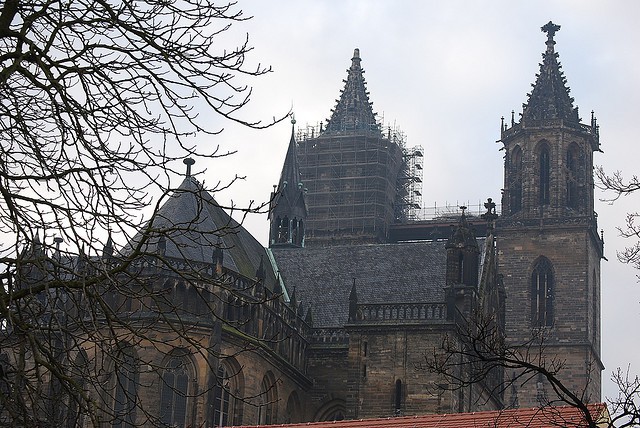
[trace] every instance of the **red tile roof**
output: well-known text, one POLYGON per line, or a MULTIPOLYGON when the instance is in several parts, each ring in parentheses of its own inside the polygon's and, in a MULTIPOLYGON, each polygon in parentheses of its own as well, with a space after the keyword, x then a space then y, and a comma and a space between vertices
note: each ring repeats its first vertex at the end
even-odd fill
MULTIPOLYGON (((302 428, 353 428, 376 427, 411 428, 496 428, 500 427, 553 428, 562 427, 587 428, 588 425, 581 411, 575 407, 569 406, 559 406, 555 407, 528 408, 508 410, 450 414, 436 414, 417 416, 352 420, 325 422, 317 422, 271 425, 273 427, 302 428)), ((609 420, 609 415, 605 403, 587 405, 590 413, 599 426, 606 427, 609 420)))

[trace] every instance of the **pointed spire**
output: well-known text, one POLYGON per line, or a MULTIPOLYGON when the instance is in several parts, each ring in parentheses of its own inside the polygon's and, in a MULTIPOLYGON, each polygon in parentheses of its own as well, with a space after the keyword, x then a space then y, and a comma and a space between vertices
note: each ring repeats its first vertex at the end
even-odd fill
POLYGON ((302 182, 297 155, 297 143, 295 139, 295 119, 292 114, 292 128, 290 141, 278 185, 273 193, 269 217, 271 221, 270 230, 270 245, 291 246, 302 247, 304 243, 304 223, 307 217, 307 209, 305 199, 306 190, 302 182))
POLYGON ((41 257, 45 255, 44 247, 43 246, 39 236, 39 232, 37 231, 32 241, 32 248, 33 256, 36 257, 41 257))
POLYGON ((212 261, 214 273, 217 275, 222 275, 224 257, 223 246, 222 238, 218 237, 218 241, 212 254, 212 261))
POLYGON ((161 235, 158 240, 157 245, 157 251, 158 255, 163 256, 166 254, 166 237, 163 235, 161 235))
POLYGON ((352 302, 357 303, 358 299, 357 299, 356 280, 357 279, 353 278, 353 283, 349 298, 349 301, 352 302))
POLYGON ((266 273, 264 265, 264 258, 261 254, 260 261, 260 263, 258 268, 256 272, 256 277, 258 281, 262 282, 264 281, 266 277, 266 273))
POLYGON ((273 289, 273 292, 275 296, 278 296, 283 295, 283 290, 280 281, 280 273, 278 272, 276 276, 275 285, 273 289))
MULTIPOLYGON (((114 250, 113 245, 113 241, 110 233, 109 232, 108 237, 108 238, 103 248, 102 257, 105 258, 111 258, 113 255, 114 250)), ((56 238, 55 237, 54 242, 55 240, 60 238, 56 238)))
POLYGON ((381 135, 380 127, 377 123, 375 115, 372 109, 372 104, 369 100, 369 94, 366 88, 366 83, 363 75, 364 71, 361 67, 361 61, 359 49, 355 48, 353 56, 351 66, 347 71, 348 75, 340 97, 323 133, 326 134, 341 133, 347 131, 366 131, 375 133, 381 135))
POLYGON ((357 317, 357 304, 358 298, 357 300, 356 280, 357 279, 353 278, 353 283, 349 298, 349 321, 355 321, 357 317))
POLYGON ((290 297, 289 305, 293 310, 297 310, 297 301, 296 292, 296 288, 294 285, 292 293, 290 297))
POLYGON ((307 310, 305 318, 305 322, 308 326, 312 327, 313 325, 312 306, 310 304, 307 310))
POLYGON ((573 105, 574 99, 568 95, 570 91, 566 84, 566 79, 562 71, 555 48, 556 43, 554 39, 555 33, 560 30, 560 26, 555 24, 550 21, 540 29, 547 34, 546 50, 542 55, 543 61, 540 65, 540 70, 532 90, 528 97, 528 101, 523 106, 523 121, 536 120, 561 119, 573 122, 579 122, 578 111, 573 105))
POLYGON ((297 143, 295 139, 295 119, 292 114, 291 124, 292 122, 292 127, 290 140, 285 160, 281 173, 277 191, 290 198, 290 202, 293 202, 298 195, 301 187, 303 187, 301 180, 301 176, 297 156, 297 143))
POLYGON ((87 272, 88 265, 87 256, 85 252, 85 250, 84 245, 83 245, 80 250, 77 261, 76 270, 78 275, 80 276, 84 276, 87 272))
POLYGON ((461 206, 460 208, 462 212, 457 227, 453 227, 453 232, 446 245, 446 248, 452 248, 473 247, 477 248, 477 242, 473 231, 469 223, 465 212, 467 208, 466 206, 461 206))

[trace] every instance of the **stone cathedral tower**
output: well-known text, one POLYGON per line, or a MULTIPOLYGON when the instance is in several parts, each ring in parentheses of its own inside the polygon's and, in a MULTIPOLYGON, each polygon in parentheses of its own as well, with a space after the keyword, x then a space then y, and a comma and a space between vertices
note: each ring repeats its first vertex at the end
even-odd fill
MULTIPOLYGON (((554 35, 561 27, 550 22, 541 29, 548 36, 540 70, 518 123, 512 116, 510 125, 502 123, 501 138, 505 152, 504 188, 498 237, 499 267, 504 276, 506 295, 506 335, 513 346, 527 346, 534 337, 543 337, 546 365, 562 363, 558 376, 568 388, 584 395, 585 402, 599 402, 603 367, 600 356, 600 260, 603 255, 603 243, 598 233, 594 205, 593 174, 593 152, 600 151, 598 127, 592 113, 590 124, 583 124, 571 97, 555 49, 554 35)), ((553 394, 543 378, 530 381, 521 388, 507 391, 505 405, 535 406, 553 394)), ((505 373, 508 379, 519 374, 505 373)))

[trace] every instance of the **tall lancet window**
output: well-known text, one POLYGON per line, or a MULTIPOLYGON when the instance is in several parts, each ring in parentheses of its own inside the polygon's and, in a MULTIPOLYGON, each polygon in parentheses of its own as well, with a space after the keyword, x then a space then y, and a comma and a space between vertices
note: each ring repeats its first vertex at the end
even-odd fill
POLYGON ((543 144, 539 152, 539 201, 541 205, 546 205, 550 203, 550 166, 551 164, 549 148, 546 144, 543 144))
POLYGON ((134 426, 137 394, 138 376, 139 376, 136 365, 136 359, 133 350, 130 346, 125 346, 116 361, 113 374, 114 384, 114 393, 113 408, 114 418, 112 423, 112 427, 117 428, 130 427, 134 426))
POLYGON ((229 375, 225 367, 221 364, 218 369, 214 396, 215 394, 214 405, 214 426, 227 426, 230 421, 231 389, 229 375))
POLYGON ((568 207, 574 208, 578 208, 580 199, 579 192, 581 177, 581 171, 580 164, 581 162, 580 149, 577 144, 572 143, 567 152, 566 164, 567 180, 567 187, 566 189, 567 193, 566 198, 568 207))
POLYGON ((403 387, 402 382, 399 378, 395 383, 394 406, 394 412, 395 416, 399 416, 401 415, 403 400, 403 387))
POLYGON ((188 407, 189 386, 190 380, 194 378, 190 365, 186 351, 178 349, 172 352, 162 371, 161 388, 161 400, 160 419, 163 424, 167 426, 184 426, 188 425, 189 416, 188 407))
POLYGON ((535 265, 531 277, 532 321, 533 327, 553 326, 553 303, 554 281, 552 265, 550 261, 544 257, 540 257, 535 265))
POLYGON ((509 201, 510 213, 514 214, 518 212, 522 209, 522 191, 523 182, 522 173, 523 166, 522 151, 520 146, 516 146, 512 152, 510 160, 510 170, 509 201))
POLYGON ((258 424, 267 425, 274 423, 276 419, 276 412, 278 397, 275 375, 270 371, 264 376, 261 386, 261 390, 259 398, 258 419, 258 424))

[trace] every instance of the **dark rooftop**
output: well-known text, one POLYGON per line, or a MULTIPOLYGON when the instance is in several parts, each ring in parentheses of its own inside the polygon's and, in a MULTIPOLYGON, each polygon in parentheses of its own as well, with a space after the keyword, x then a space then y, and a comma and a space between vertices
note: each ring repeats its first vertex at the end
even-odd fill
MULTIPOLYGON (((290 293, 296 288, 296 299, 307 307, 311 303, 314 327, 343 327, 348 319, 349 296, 355 277, 358 303, 383 303, 444 302, 444 295, 446 260, 445 241, 425 241, 408 243, 365 245, 352 245, 295 249, 272 248, 272 251, 281 275, 290 293)), ((481 245, 484 240, 478 240, 481 245)))

